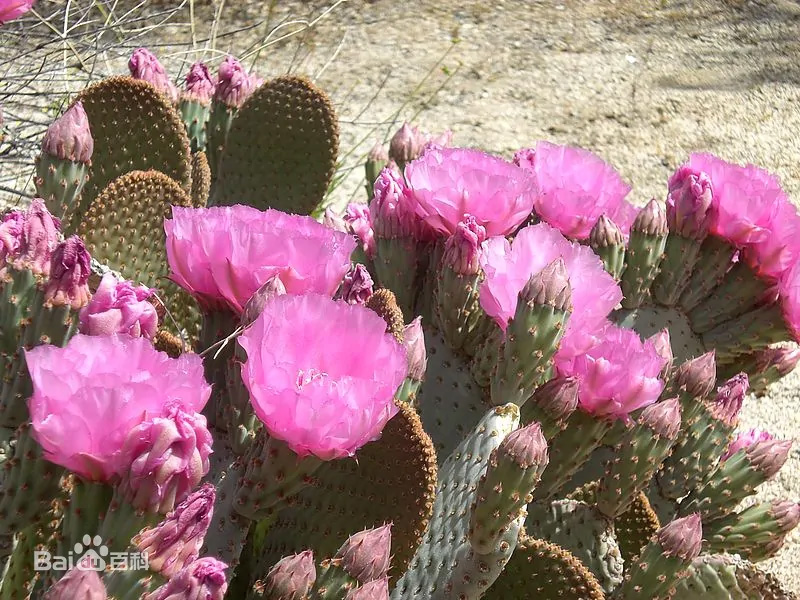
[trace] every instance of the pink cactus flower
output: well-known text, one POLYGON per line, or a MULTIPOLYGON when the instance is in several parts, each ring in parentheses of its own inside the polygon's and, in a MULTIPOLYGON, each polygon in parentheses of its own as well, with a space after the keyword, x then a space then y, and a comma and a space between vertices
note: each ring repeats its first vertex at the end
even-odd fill
POLYGON ((530 278, 560 256, 564 259, 569 277, 573 307, 559 352, 563 361, 584 351, 597 341, 589 334, 604 324, 608 314, 622 300, 622 293, 617 283, 604 269, 600 260, 589 248, 568 240, 546 222, 520 229, 512 244, 502 237, 492 238, 483 243, 482 262, 485 278, 480 290, 480 302, 484 310, 505 330, 516 309, 518 295, 530 278))
POLYGON ((766 431, 755 428, 753 428, 739 433, 735 439, 729 444, 725 452, 721 457, 723 461, 734 455, 739 451, 747 448, 759 442, 770 441, 774 439, 773 435, 766 431))
POLYGON ((77 236, 71 236, 55 248, 51 257, 50 276, 44 288, 45 301, 53 306, 61 306, 68 305, 75 310, 81 309, 87 305, 91 296, 88 283, 91 272, 91 258, 82 240, 77 236))
POLYGON ((241 366, 242 378, 249 391, 255 413, 272 436, 282 440, 301 457, 312 454, 323 460, 352 456, 361 446, 379 437, 384 426, 398 411, 392 399, 407 373, 406 350, 385 331, 385 322, 374 312, 360 305, 349 305, 315 293, 301 296, 284 295, 273 298, 255 322, 238 339, 248 358, 241 366))
POLYGON ((0 25, 1 25, 18 18, 30 10, 34 4, 34 0, 0 0, 0 25))
POLYGON ((356 244, 352 236, 331 229, 306 216, 291 215, 275 210, 262 211, 248 206, 237 205, 229 207, 195 208, 172 207, 172 219, 165 220, 167 254, 172 280, 195 296, 207 310, 220 310, 226 306, 239 315, 251 296, 271 277, 278 274, 288 294, 314 292, 332 296, 350 266, 350 256, 356 244))
POLYGON ((781 276, 778 286, 780 301, 783 313, 784 322, 795 341, 800 341, 800 262, 797 262, 781 276))
POLYGON ((592 152, 579 148, 557 145, 542 141, 537 144, 533 156, 533 171, 539 192, 536 200, 535 211, 544 221, 555 227, 567 237, 580 240, 588 238, 592 228, 602 214, 612 219, 624 233, 628 232, 635 216, 635 208, 624 200, 631 190, 614 168, 592 152))
POLYGON ((143 596, 143 600, 224 600, 228 585, 225 573, 229 566, 214 557, 203 557, 196 560, 176 573, 163 585, 147 595, 143 596))
POLYGON ((767 227, 768 235, 763 239, 745 247, 741 252, 741 259, 745 262, 761 277, 772 280, 777 280, 800 259, 800 217, 796 208, 786 196, 779 199, 775 215, 767 227))
POLYGON ((368 258, 373 259, 376 254, 376 243, 374 237, 372 218, 370 210, 366 204, 353 202, 347 206, 343 219, 346 226, 356 237, 360 243, 364 252, 368 258))
POLYGON ((486 230, 487 236, 507 235, 514 231, 532 212, 536 190, 532 177, 524 170, 502 159, 474 149, 456 148, 432 149, 419 158, 406 166, 405 175, 418 217, 434 230, 445 236, 452 235, 466 214, 472 215, 486 230))
POLYGON ((152 52, 145 48, 137 48, 129 59, 128 67, 133 78, 145 81, 151 84, 165 95, 172 103, 177 103, 179 97, 179 93, 177 88, 169 78, 164 68, 156 56, 152 52))
POLYGON ((7 215, 0 226, 0 243, 2 243, 1 256, 16 269, 21 270, 29 269, 37 275, 48 276, 50 272, 52 254, 61 241, 61 223, 47 209, 43 199, 35 198, 27 210, 7 215))
POLYGON ((689 167, 697 171, 705 172, 711 180, 713 192, 713 214, 710 229, 711 233, 723 238, 739 248, 763 242, 770 236, 770 227, 776 215, 780 203, 786 198, 778 180, 767 172, 753 165, 742 166, 727 162, 713 155, 705 153, 690 154, 689 167))
POLYGON ((79 328, 82 333, 89 335, 111 335, 119 333, 150 339, 157 333, 158 319, 155 307, 148 300, 156 291, 144 286, 134 286, 130 281, 118 280, 110 272, 103 276, 96 292, 87 306, 81 311, 79 328))
POLYGON ((43 449, 45 458, 93 481, 107 481, 127 467, 121 457, 123 445, 130 431, 146 420, 165 415, 167 410, 176 403, 187 413, 200 412, 210 396, 210 386, 204 381, 202 359, 195 354, 184 354, 175 360, 156 350, 147 339, 124 336, 88 336, 77 333, 64 348, 44 344, 27 351, 25 356, 33 385, 33 394, 28 403, 35 437, 43 449))
POLYGON ((147 512, 166 514, 186 498, 208 472, 212 441, 205 417, 197 413, 184 411, 178 403, 169 400, 164 410, 166 415, 153 417, 133 427, 127 437, 121 452, 119 463, 126 466, 122 472, 120 485, 123 495, 134 508, 147 512))
POLYGON ((556 355, 556 367, 561 376, 575 376, 579 382, 579 406, 591 415, 627 420, 629 412, 655 403, 662 391, 665 383, 659 378, 665 360, 659 354, 652 341, 643 341, 635 331, 607 323, 600 341, 586 352, 567 361, 556 355))

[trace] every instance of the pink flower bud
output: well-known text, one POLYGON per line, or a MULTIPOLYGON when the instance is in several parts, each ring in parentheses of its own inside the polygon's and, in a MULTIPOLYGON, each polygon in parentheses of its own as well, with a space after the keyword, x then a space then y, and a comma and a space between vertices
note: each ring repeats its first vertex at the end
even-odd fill
POLYGON ((389 157, 400 165, 407 163, 419 157, 421 153, 426 140, 424 134, 420 132, 418 128, 412 126, 406 121, 390 140, 389 153, 389 157))
POLYGON ((781 533, 787 533, 793 530, 800 522, 800 505, 796 502, 785 500, 772 501, 771 511, 771 515, 775 520, 781 533))
POLYGON ((716 398, 711 407, 711 412, 714 418, 733 428, 738 421, 738 416, 742 406, 743 401, 749 387, 749 381, 746 373, 740 373, 731 378, 727 381, 718 389, 716 398))
POLYGON ((702 544, 702 529, 700 513, 694 513, 686 517, 673 520, 657 532, 657 540, 663 551, 668 556, 679 558, 687 562, 691 561, 699 555, 702 544))
POLYGON ((44 594, 44 600, 107 600, 107 591, 97 571, 92 569, 83 569, 80 565, 71 569, 44 594))
POLYGON ((412 322, 405 326, 404 333, 404 344, 406 349, 408 362, 408 377, 413 380, 418 381, 422 381, 426 372, 427 358, 423 329, 421 325, 422 317, 418 316, 412 322))
POLYGON ((216 88, 216 84, 207 66, 202 62, 197 62, 192 64, 185 78, 185 87, 182 98, 203 104, 210 103, 216 88))
POLYGON ((568 418, 578 407, 578 397, 579 383, 577 377, 557 377, 538 387, 533 394, 530 401, 541 407, 549 417, 558 421, 562 421, 568 418))
POLYGON ((656 351, 662 358, 665 362, 661 372, 661 378, 666 381, 668 374, 671 370, 674 359, 671 344, 669 329, 665 328, 648 338, 648 341, 652 343, 656 351))
POLYGON ((179 97, 179 93, 177 87, 170 80, 164 68, 161 64, 156 56, 146 48, 139 48, 132 54, 128 64, 132 77, 145 81, 153 85, 157 89, 166 95, 169 100, 173 103, 177 103, 179 97))
POLYGON ((520 293, 520 297, 525 301, 542 306, 546 305, 562 311, 572 311, 571 288, 565 262, 560 256, 539 272, 531 276, 527 283, 520 293))
POLYGON ((82 240, 77 236, 72 236, 57 246, 53 252, 50 270, 50 277, 45 286, 45 301, 55 306, 61 306, 68 305, 77 310, 86 306, 90 299, 90 294, 88 282, 91 271, 91 258, 82 240))
POLYGON ((365 174, 368 185, 372 185, 377 178, 383 168, 387 166, 389 159, 388 153, 384 145, 377 141, 368 153, 365 164, 365 174))
MULTIPOLYGON (((780 375, 785 376, 792 372, 800 361, 800 349, 796 348, 778 347, 776 348, 767 348, 761 351, 756 354, 756 368, 759 373, 763 373, 771 367, 774 367, 780 375)), ((2 230, 2 226, 0 226, 0 231, 2 230)))
POLYGON ((716 370, 715 353, 713 350, 698 357, 685 362, 678 367, 675 374, 675 380, 676 384, 680 389, 684 389, 689 395, 695 398, 703 398, 710 394, 713 389, 716 378, 716 370))
POLYGON ((692 169, 688 165, 684 165, 673 174, 668 183, 669 191, 666 203, 666 214, 669 231, 686 238, 701 240, 707 235, 712 219, 712 188, 711 181, 707 174, 692 169))
POLYGON ((664 236, 668 233, 666 216, 664 206, 655 199, 651 199, 645 207, 639 212, 634 221, 631 230, 640 232, 646 235, 655 236, 664 236))
POLYGON ((646 425, 658 435, 671 440, 676 439, 681 425, 681 416, 680 403, 677 397, 659 402, 658 402, 644 409, 638 419, 639 423, 646 425))
POLYGON ((391 524, 387 524, 378 528, 362 531, 351 536, 338 551, 336 557, 340 559, 342 568, 350 575, 362 584, 371 581, 382 578, 387 574, 390 565, 391 545, 391 524))
POLYGON ((375 233, 380 238, 389 239, 401 237, 413 237, 416 232, 416 216, 411 205, 406 186, 401 175, 389 168, 384 168, 380 173, 374 184, 374 194, 373 199, 369 206, 369 212, 375 233))
POLYGON ((144 286, 135 286, 129 281, 118 281, 113 274, 107 273, 103 277, 96 291, 88 305, 84 307, 80 314, 80 332, 89 335, 102 335, 125 334, 136 337, 141 336, 151 340, 157 332, 158 318, 155 307, 148 300, 156 291, 144 286))
POLYGON ((602 214, 591 230, 589 236, 589 241, 592 248, 603 248, 613 246, 621 246, 625 244, 625 239, 623 234, 619 227, 609 218, 604 214, 602 214))
POLYGON ((79 100, 69 108, 64 114, 51 124, 44 136, 42 148, 45 153, 60 159, 74 162, 89 163, 93 152, 94 142, 90 129, 88 118, 82 104, 79 100))
POLYGON ((242 326, 249 326, 261 313, 268 302, 274 297, 286 294, 286 288, 278 275, 274 275, 255 292, 247 302, 244 308, 240 322, 242 326))
POLYGON ((533 467, 543 470, 549 461, 547 441, 543 434, 539 423, 533 422, 508 434, 498 448, 498 456, 505 456, 522 469, 527 469, 533 467))
POLYGON ((760 442, 773 440, 774 438, 771 434, 765 431, 754 428, 739 433, 735 439, 730 443, 721 458, 723 461, 740 451, 760 442))
POLYGON ((7 260, 11 261, 19 255, 24 233, 25 217, 25 212, 16 210, 5 214, 0 225, 0 259, 3 263, 7 260))
POLYGON ((361 264, 354 264, 345 275, 336 298, 343 300, 349 304, 365 304, 369 299, 373 292, 373 281, 366 267, 361 264))
POLYGON ((446 240, 442 262, 457 273, 464 275, 476 275, 480 270, 480 258, 481 244, 486 240, 486 230, 470 215, 465 215, 463 220, 458 224, 455 233, 446 240))
POLYGON ((227 584, 225 572, 229 566, 214 557, 203 557, 190 564, 177 573, 165 584, 142 599, 145 600, 224 600, 227 589, 227 584))
POLYGON ((347 207, 343 218, 351 233, 356 236, 361 245, 364 252, 370 259, 374 258, 376 254, 376 246, 373 229, 373 222, 370 210, 366 204, 360 203, 350 203, 347 207))
POLYGON ((121 452, 120 463, 123 468, 121 486, 126 498, 136 509, 148 512, 168 513, 176 504, 182 502, 208 472, 212 441, 204 416, 197 413, 187 413, 176 404, 167 408, 166 416, 147 420, 132 429, 126 440, 121 452))
POLYGON ((760 471, 768 479, 774 477, 784 465, 788 457, 792 444, 791 440, 764 439, 755 441, 744 448, 748 459, 752 467, 760 471))
POLYGON ((309 549, 303 552, 283 558, 270 569, 265 581, 256 583, 256 588, 264 597, 282 600, 301 600, 307 597, 316 579, 316 569, 313 554, 309 549))
POLYGON ((344 600, 389 600, 389 594, 388 577, 384 577, 369 582, 355 589, 349 591, 344 600))
POLYGON ((214 95, 215 100, 233 108, 239 108, 254 91, 254 82, 247 73, 244 68, 238 60, 229 55, 219 66, 217 86, 214 95))
POLYGON ((133 542, 140 552, 147 554, 149 569, 168 579, 198 558, 211 521, 216 494, 213 484, 206 483, 192 493, 171 512, 167 514, 164 520, 155 527, 146 529, 135 536, 133 542))
MULTIPOLYGON (((22 229, 19 239, 18 249, 13 261, 13 266, 20 270, 29 269, 36 274, 47 276, 50 272, 52 254, 60 240, 60 221, 51 215, 47 209, 43 200, 38 198, 33 200, 29 208, 24 214, 22 221, 22 229)), ((17 225, 11 225, 13 229, 17 225)))

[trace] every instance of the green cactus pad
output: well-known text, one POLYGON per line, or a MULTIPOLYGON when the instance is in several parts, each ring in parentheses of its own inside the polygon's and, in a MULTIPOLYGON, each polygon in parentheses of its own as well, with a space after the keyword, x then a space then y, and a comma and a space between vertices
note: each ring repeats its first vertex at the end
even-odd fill
POLYGON ((703 334, 703 341, 706 346, 715 348, 718 360, 730 362, 742 355, 746 355, 754 351, 763 349, 774 343, 789 341, 792 337, 787 330, 783 315, 782 308, 778 302, 773 303, 758 307, 728 321, 723 322, 710 331, 703 334))
POLYGON ((506 436, 518 426, 519 411, 515 404, 492 408, 441 466, 432 518, 422 542, 404 575, 399 579, 391 596, 392 600, 443 600, 447 598, 462 598, 466 600, 478 600, 499 576, 513 552, 522 523, 522 516, 512 522, 499 537, 495 550, 487 555, 474 552, 468 538, 469 523, 475 487, 487 468, 490 455, 506 436))
POLYGON ((417 287, 420 276, 419 262, 421 246, 417 241, 410 237, 388 239, 380 238, 376 239, 376 255, 373 262, 373 266, 377 279, 382 287, 390 289, 395 293, 398 305, 405 314, 415 314, 415 306, 417 287))
MULTIPOLYGON (((178 324, 192 335, 196 335, 199 313, 193 300, 167 279, 168 270, 163 220, 171 216, 171 206, 192 206, 192 200, 179 184, 163 173, 152 171, 132 171, 111 182, 92 202, 78 227, 78 233, 83 239, 91 256, 134 282, 156 288, 167 309, 178 324)), ((164 327, 177 334, 172 319, 166 318, 161 321, 164 327)))
POLYGON ((706 352, 700 337, 694 333, 687 318, 678 310, 661 306, 644 306, 633 310, 623 309, 615 311, 612 315, 612 319, 617 325, 635 330, 644 340, 665 328, 669 330, 670 340, 676 365, 701 355, 706 352))
POLYGON ((307 549, 312 549, 316 557, 333 556, 343 541, 354 532, 392 522, 393 574, 402 573, 418 546, 431 516, 437 474, 435 453, 429 437, 423 430, 419 418, 411 407, 401 404, 399 413, 389 421, 380 439, 365 446, 356 454, 356 460, 338 460, 325 463, 314 473, 311 485, 300 491, 285 510, 280 513, 266 535, 263 546, 261 565, 264 574, 281 557, 307 549))
POLYGON ((268 82, 256 90, 239 109, 228 132, 211 201, 213 205, 247 204, 261 209, 272 208, 295 214, 309 214, 324 198, 334 173, 338 151, 339 133, 337 118, 327 95, 306 79, 294 76, 282 76, 268 82))
POLYGON ((702 242, 670 233, 667 238, 663 261, 658 275, 653 283, 652 292, 653 298, 662 305, 671 306, 676 305, 683 291, 689 283, 689 279, 698 259, 702 242))
POLYGON ((773 576, 759 569, 751 563, 735 555, 719 554, 700 555, 693 561, 687 578, 677 584, 675 598, 682 600, 796 600, 796 596, 783 588, 773 576))
POLYGON ((37 196, 43 199, 48 209, 55 217, 62 218, 72 210, 75 202, 79 197, 87 178, 89 169, 85 163, 78 161, 72 161, 55 157, 43 152, 38 157, 36 163, 36 176, 34 180, 37 196))
POLYGON ((611 592, 621 583, 623 575, 623 560, 615 536, 613 521, 609 520, 591 505, 575 500, 557 500, 549 503, 537 503, 528 505, 528 516, 525 523, 526 530, 530 535, 556 544, 570 552, 584 564, 593 574, 606 592, 611 592))
MULTIPOLYGON (((657 515, 651 506, 647 496, 643 493, 639 493, 626 511, 614 518, 614 530, 618 545, 625 564, 629 564, 639 553, 661 526, 657 515)), ((594 504, 599 482, 588 482, 567 496, 568 499, 577 500, 589 504, 594 504)))
POLYGON ((206 122, 208 121, 210 112, 210 102, 202 102, 185 98, 180 101, 179 106, 180 114, 190 141, 191 152, 195 153, 199 151, 204 151, 206 147, 206 122))
POLYGON ((489 324, 486 323, 487 317, 479 303, 479 290, 483 278, 482 274, 474 275, 461 275, 446 266, 438 270, 434 302, 437 321, 451 349, 470 351, 485 334, 489 324))
POLYGON ((205 207, 208 201, 211 184, 211 173, 207 157, 205 152, 197 152, 192 155, 192 162, 191 175, 192 179, 191 188, 191 195, 192 205, 196 207, 205 207))
POLYGON ((788 528, 796 523, 790 519, 786 523, 783 516, 775 510, 777 502, 760 502, 747 507, 736 513, 732 513, 703 525, 704 548, 711 552, 726 552, 738 554, 753 562, 758 562, 774 556, 782 547, 789 532, 788 528))
POLYGON ((598 581, 585 565, 568 551, 555 544, 535 538, 523 533, 511 558, 500 576, 483 597, 486 600, 605 600, 605 595, 598 581))
POLYGON ((440 332, 432 328, 426 328, 425 333, 427 356, 426 377, 418 393, 418 401, 421 418, 426 431, 430 434, 441 462, 454 450, 482 418, 488 406, 488 401, 483 390, 476 383, 470 373, 469 364, 465 358, 452 352, 445 342, 440 332))
POLYGON ((156 169, 173 179, 186 192, 190 191, 191 163, 189 140, 179 114, 161 93, 149 83, 128 77, 112 77, 92 85, 79 94, 75 101, 81 101, 87 114, 94 142, 93 158, 89 177, 83 189, 80 200, 65 229, 68 234, 74 232, 81 222, 84 214, 112 181, 129 172, 156 169))
POLYGON ((697 261, 688 283, 679 300, 680 307, 689 312, 700 303, 721 282, 729 268, 736 249, 723 239, 713 235, 708 235, 702 244, 697 261))
POLYGON ((43 457, 41 448, 32 436, 31 425, 27 423, 18 428, 12 441, 13 455, 3 464, 2 487, 0 491, 0 534, 14 534, 32 524, 40 523, 47 514, 53 499, 59 495, 59 484, 63 469, 43 457))
POLYGON ((666 242, 667 235, 649 235, 641 231, 631 230, 630 239, 625 256, 625 268, 621 276, 621 288, 624 296, 622 302, 624 308, 635 308, 648 303, 651 299, 650 289, 654 279, 658 273, 666 242))

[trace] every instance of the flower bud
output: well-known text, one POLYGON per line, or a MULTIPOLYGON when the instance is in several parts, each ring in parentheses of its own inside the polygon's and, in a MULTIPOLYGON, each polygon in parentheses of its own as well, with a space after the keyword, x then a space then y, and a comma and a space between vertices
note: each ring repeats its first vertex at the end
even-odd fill
POLYGON ((274 600, 302 600, 307 598, 316 579, 316 570, 313 555, 309 549, 303 552, 283 558, 270 569, 265 581, 256 583, 255 587, 262 596, 274 600))
POLYGON ((683 237, 698 240, 702 240, 707 234, 712 218, 712 185, 709 176, 704 173, 695 171, 685 164, 673 174, 668 183, 669 190, 666 205, 666 215, 668 227, 671 232, 683 237))
POLYGON ((572 311, 571 294, 571 289, 564 259, 559 257, 548 265, 538 273, 532 275, 520 294, 524 301, 540 305, 549 305, 558 310, 572 311))
POLYGON ((718 389, 716 398, 711 407, 711 412, 715 419, 719 420, 732 427, 736 425, 743 401, 749 387, 749 381, 746 373, 741 373, 731 378, 727 381, 718 389))
POLYGON ((464 219, 457 225, 455 233, 446 240, 442 262, 457 273, 464 275, 476 275, 480 269, 480 258, 481 244, 486 240, 486 231, 484 227, 478 224, 474 217, 470 215, 465 215, 464 219))
POLYGON ((82 240, 77 236, 72 236, 57 246, 53 252, 50 269, 50 277, 45 286, 45 301, 55 306, 69 305, 76 310, 80 309, 87 305, 91 296, 88 285, 88 281, 91 274, 91 258, 82 240))
POLYGON ((350 590, 346 595, 345 600, 389 600, 389 594, 388 577, 384 577, 369 582, 355 589, 350 590))
POLYGON ((149 569, 168 579, 198 558, 211 521, 215 499, 215 488, 211 483, 206 483, 192 493, 171 512, 155 527, 144 530, 134 537, 133 542, 140 552, 147 554, 149 569))
POLYGON ((775 520, 779 528, 782 533, 787 533, 793 530, 800 522, 800 505, 796 502, 785 500, 778 500, 772 502, 771 511, 771 515, 775 520))
POLYGON ((774 477, 784 465, 788 457, 792 444, 792 440, 761 439, 749 444, 744 448, 749 461, 751 465, 762 473, 768 479, 774 477))
POLYGON ((662 437, 672 440, 676 439, 681 425, 681 416, 680 403, 677 397, 659 402, 658 402, 644 409, 638 419, 639 423, 646 425, 657 434, 662 437))
POLYGON ((357 304, 365 304, 371 296, 373 292, 373 281, 366 267, 362 264, 356 264, 351 266, 347 273, 345 274, 337 297, 352 305, 357 304))
POLYGON ((702 532, 701 517, 699 513, 694 513, 686 517, 673 520, 657 532, 657 541, 667 556, 676 557, 688 562, 693 560, 699 555, 702 544, 702 532))
POLYGON ((181 503, 208 472, 212 441, 204 416, 185 412, 176 404, 167 409, 167 416, 150 419, 137 426, 129 433, 121 452, 120 462, 121 474, 120 485, 127 500, 135 508, 141 511, 167 513, 173 509, 176 503, 181 503))
POLYGON ((90 129, 88 118, 82 103, 78 101, 73 105, 60 117, 50 125, 43 139, 42 148, 43 152, 59 159, 75 162, 89 163, 93 153, 94 142, 90 129))
POLYGON ((664 208, 657 200, 651 199, 648 203, 637 215, 632 226, 632 231, 640 232, 646 235, 655 236, 664 236, 668 233, 666 216, 664 208))
POLYGON ((367 155, 365 166, 365 174, 368 185, 372 185, 375 181, 383 168, 387 166, 389 159, 388 153, 385 147, 380 142, 376 142, 367 155))
POLYGON ((498 460, 505 457, 522 469, 528 469, 532 467, 542 470, 549 462, 547 442, 538 423, 535 422, 509 433, 497 449, 498 460))
POLYGON ((578 398, 579 384, 577 377, 559 377, 550 380, 536 389, 531 398, 530 402, 540 407, 551 418, 556 421, 563 422, 577 409, 579 400, 578 398))
POLYGON ((239 108, 253 92, 255 88, 253 86, 254 82, 247 73, 239 61, 229 55, 220 65, 218 75, 217 85, 214 94, 214 100, 232 108, 239 108))
POLYGON ((404 333, 404 345, 406 349, 408 361, 408 372, 407 377, 415 381, 422 381, 426 372, 427 358, 423 329, 421 323, 422 317, 418 316, 412 322, 405 326, 404 333))
POLYGON ((171 102, 177 103, 179 97, 179 93, 176 87, 169 79, 164 68, 154 54, 145 48, 139 48, 132 54, 128 64, 132 77, 145 81, 153 85, 157 89, 166 95, 171 102))
POLYGON ((613 246, 621 246, 625 244, 625 239, 621 230, 610 218, 603 214, 591 229, 589 237, 589 243, 592 248, 603 248, 613 246))
POLYGON ((350 231, 359 241, 365 254, 371 259, 375 257, 376 253, 376 246, 373 229, 373 221, 370 208, 366 204, 360 203, 350 203, 347 207, 343 218, 350 231))
POLYGON ((60 221, 51 215, 47 209, 43 200, 36 197, 32 202, 29 208, 24 214, 22 221, 22 230, 19 239, 18 251, 13 262, 15 268, 20 270, 29 269, 37 274, 46 276, 50 274, 52 254, 60 240, 60 221))
POLYGON ((71 569, 43 595, 44 600, 107 600, 107 591, 97 571, 92 569, 82 569, 79 565, 71 569))
POLYGON ((671 369, 674 359, 672 351, 669 330, 665 328, 648 338, 647 341, 651 343, 660 357, 664 360, 664 366, 662 367, 660 375, 661 379, 666 380, 671 369))
POLYGON ((263 311, 265 306, 273 297, 286 294, 285 286, 279 276, 275 275, 266 281, 251 297, 245 305, 240 321, 242 326, 246 327, 253 323, 263 311))
POLYGON ((695 398, 702 398, 710 394, 713 389, 716 378, 716 372, 715 351, 713 350, 698 357, 685 362, 678 367, 675 374, 675 381, 678 387, 685 390, 688 394, 695 398))
POLYGON ((381 238, 388 239, 402 237, 413 237, 416 227, 416 216, 409 204, 408 191, 402 176, 391 169, 385 167, 380 173, 374 184, 374 194, 373 199, 369 206, 369 211, 375 234, 381 238))
POLYGON ((25 217, 25 212, 16 210, 5 214, 0 225, 0 261, 4 262, 8 260, 12 260, 19 255, 24 233, 25 217))
POLYGON ((216 84, 207 66, 202 62, 195 62, 190 68, 185 79, 185 86, 183 94, 184 99, 206 105, 210 103, 216 88, 216 84))
POLYGON ((407 163, 417 158, 421 153, 426 140, 424 135, 416 128, 405 122, 392 138, 390 142, 389 153, 389 157, 402 167, 407 163))
POLYGON ((378 528, 362 531, 351 536, 338 551, 336 557, 341 559, 342 568, 351 576, 363 584, 386 576, 390 565, 391 543, 391 524, 387 524, 378 528))
POLYGON ((768 432, 753 428, 744 432, 740 432, 737 436, 728 446, 724 454, 722 455, 721 460, 725 460, 739 451, 759 442, 770 441, 775 438, 768 432))
POLYGON ((154 294, 155 290, 142 286, 135 286, 129 281, 118 281, 112 273, 105 273, 95 293, 88 304, 81 312, 79 329, 81 333, 92 335, 105 335, 124 334, 151 339, 155 336, 158 326, 158 319, 156 308, 147 300, 154 294))
POLYGON ((796 348, 780 347, 775 348, 767 348, 761 351, 756 354, 756 370, 760 373, 767 371, 770 367, 774 367, 781 376, 785 376, 792 372, 800 360, 800 349, 796 348))
POLYGON ((229 566, 215 558, 209 557, 204 557, 195 561, 177 573, 165 584, 150 594, 145 596, 143 600, 224 600, 227 589, 227 584, 225 572, 229 566))

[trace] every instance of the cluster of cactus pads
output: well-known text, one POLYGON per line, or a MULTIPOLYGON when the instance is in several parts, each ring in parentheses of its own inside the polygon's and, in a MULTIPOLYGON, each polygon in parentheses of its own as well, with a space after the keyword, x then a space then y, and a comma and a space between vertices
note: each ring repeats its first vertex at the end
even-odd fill
POLYGON ((312 219, 333 177, 338 145, 337 119, 326 96, 307 80, 287 76, 261 82, 228 57, 213 78, 204 64, 192 65, 181 92, 152 54, 141 48, 130 58, 131 77, 112 77, 85 90, 47 132, 36 171, 37 198, 28 208, 7 213, 0 224, 0 337, 3 377, 0 398, 0 599, 293 600, 564 599, 787 599, 795 597, 756 563, 774 555, 800 520, 800 505, 793 500, 752 501, 759 486, 778 474, 792 445, 763 431, 738 431, 739 409, 793 369, 800 356, 790 343, 800 337, 800 218, 773 177, 757 167, 732 165, 710 155, 695 155, 669 179, 666 207, 654 200, 639 210, 625 200, 630 189, 612 168, 588 151, 545 143, 518 152, 510 162, 403 125, 386 151, 376 144, 365 165, 370 202, 312 219))

